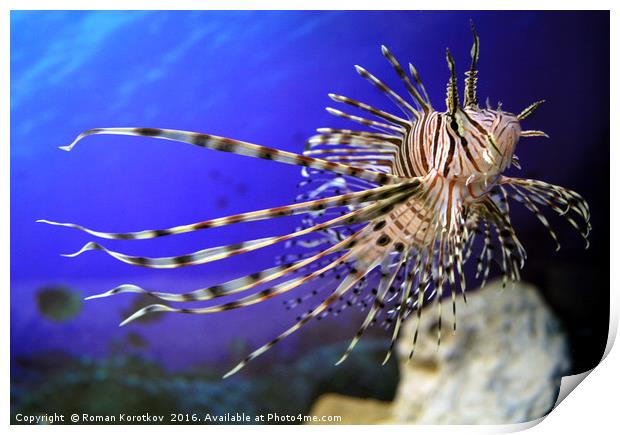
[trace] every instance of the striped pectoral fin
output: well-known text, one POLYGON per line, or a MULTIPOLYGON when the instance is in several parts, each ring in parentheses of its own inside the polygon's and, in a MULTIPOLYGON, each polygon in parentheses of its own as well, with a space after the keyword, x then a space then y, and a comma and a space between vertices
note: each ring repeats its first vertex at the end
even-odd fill
POLYGON ((313 168, 356 177, 381 184, 389 184, 400 180, 395 175, 378 173, 357 168, 352 168, 342 164, 305 156, 281 150, 218 136, 187 131, 152 128, 96 128, 82 132, 71 144, 59 148, 69 151, 82 139, 88 136, 100 134, 142 136, 157 138, 186 143, 205 148, 289 164, 313 168))
POLYGON ((346 156, 337 155, 335 156, 328 156, 324 159, 331 161, 336 161, 347 162, 347 164, 353 165, 361 163, 365 163, 369 165, 386 166, 392 166, 394 158, 392 156, 372 155, 346 156))
POLYGON ((422 256, 418 255, 416 261, 411 269, 407 266, 405 266, 405 271, 409 270, 406 274, 406 278, 403 283, 401 291, 401 299, 398 313, 396 319, 387 353, 382 363, 383 366, 388 362, 394 350, 398 335, 407 310, 407 305, 417 270, 419 266, 421 257, 422 256))
POLYGON ((162 311, 189 314, 209 314, 236 309, 256 304, 280 295, 296 288, 338 265, 344 264, 353 254, 351 250, 341 256, 335 261, 320 269, 309 274, 294 278, 272 287, 258 292, 237 300, 204 308, 176 308, 160 304, 156 304, 145 307, 137 311, 122 322, 121 327, 149 313, 162 311))
POLYGON ((456 251, 453 243, 449 248, 448 255, 448 262, 446 268, 446 273, 448 280, 450 291, 452 305, 453 323, 453 333, 456 333, 457 326, 456 303, 456 262, 458 261, 456 251))
POLYGON ((504 288, 509 277, 513 282, 520 280, 519 268, 523 267, 526 256, 525 250, 518 239, 507 215, 497 205, 493 199, 488 197, 480 203, 486 207, 487 219, 493 226, 495 230, 502 256, 501 262, 502 274, 502 286, 504 288))
POLYGON ((528 196, 531 201, 548 206, 557 213, 562 216, 580 233, 586 244, 586 248, 590 247, 588 237, 591 228, 589 206, 582 196, 571 190, 555 185, 536 180, 507 177, 501 177, 500 183, 511 187, 522 196, 528 196), (572 212, 576 215, 583 221, 583 225, 580 225, 568 212, 572 212))
POLYGON ((468 231, 467 240, 465 243, 465 251, 461 258, 462 264, 468 261, 472 254, 474 248, 477 235, 481 233, 478 227, 479 223, 479 219, 477 216, 474 221, 472 218, 468 224, 468 231))
POLYGON ((62 255, 68 257, 75 257, 86 251, 99 250, 125 263, 150 268, 176 268, 204 264, 262 248, 336 226, 345 226, 368 221, 388 213, 398 204, 406 200, 416 193, 419 187, 417 180, 413 180, 412 189, 394 193, 389 197, 330 220, 290 233, 278 236, 262 238, 228 245, 205 249, 181 256, 152 258, 148 257, 131 256, 110 250, 94 242, 90 242, 75 253, 62 255))
POLYGON ((134 293, 145 294, 163 300, 173 302, 182 302, 205 301, 220 297, 226 296, 251 289, 266 282, 279 278, 293 272, 303 266, 296 267, 285 265, 280 265, 238 278, 219 284, 185 293, 170 293, 147 290, 139 286, 132 284, 123 284, 103 293, 87 297, 85 300, 96 299, 124 293, 134 293))
POLYGON ((482 273, 483 277, 481 287, 484 287, 489 273, 492 254, 493 247, 490 230, 490 226, 486 220, 481 218, 478 225, 481 225, 483 228, 480 232, 483 237, 483 244, 476 260, 476 269, 475 278, 479 279, 482 273))
POLYGON ((548 231, 550 235, 556 244, 556 251, 560 251, 561 245, 555 232, 552 228, 548 220, 542 213, 536 204, 531 200, 527 194, 523 192, 515 186, 511 186, 518 193, 509 195, 511 198, 519 202, 525 206, 528 210, 532 212, 548 231))
POLYGON ((512 270, 509 266, 510 263, 507 262, 507 251, 505 247, 505 240, 502 235, 502 231, 499 226, 495 225, 497 237, 500 243, 500 248, 502 255, 502 261, 501 265, 502 273, 502 288, 505 288, 508 278, 509 274, 514 281, 514 277, 511 272, 512 270))
POLYGON ((439 255, 437 258, 437 263, 435 267, 436 275, 434 278, 434 291, 437 295, 436 302, 437 300, 437 347, 440 347, 443 329, 442 327, 443 315, 442 303, 443 301, 443 291, 447 278, 448 261, 447 242, 447 232, 441 235, 439 243, 439 255))
POLYGON ((149 257, 132 256, 110 250, 94 242, 90 242, 73 254, 62 254, 66 257, 75 257, 86 251, 99 250, 104 252, 122 262, 133 265, 151 268, 177 268, 187 266, 203 264, 252 251, 313 232, 327 228, 332 225, 357 222, 357 217, 372 207, 366 207, 327 222, 292 233, 279 236, 269 237, 206 249, 175 257, 159 257, 155 258, 149 257))
MULTIPOLYGON (((468 232, 467 224, 462 214, 459 218, 459 226, 461 230, 456 238, 454 246, 455 247, 453 272, 458 279, 460 290, 464 303, 467 303, 466 292, 466 278, 464 272, 464 264, 466 261, 465 254, 471 249, 467 245, 470 236, 468 232)), ((473 239, 472 244, 473 246, 473 239)))
MULTIPOLYGON (((347 263, 335 267, 321 274, 317 278, 317 285, 301 296, 295 296, 283 301, 283 304, 286 310, 292 310, 314 297, 328 290, 331 291, 342 279, 342 277, 347 275, 352 269, 351 263, 347 263)), ((319 266, 323 266, 333 260, 328 259, 319 266)), ((300 320, 302 315, 298 315, 296 320, 300 320)))
POLYGON ((364 228, 334 245, 307 258, 291 264, 284 264, 257 272, 216 285, 180 294, 149 291, 132 284, 127 284, 119 286, 102 294, 91 296, 85 299, 92 299, 110 296, 123 293, 139 293, 146 294, 163 300, 177 302, 204 301, 249 290, 282 277, 292 274, 313 263, 321 260, 338 251, 352 248, 357 240, 363 233, 364 228))
POLYGON ((95 242, 89 242, 76 252, 71 254, 60 254, 65 257, 75 257, 87 251, 96 250, 102 251, 114 258, 120 261, 130 265, 161 269, 166 268, 177 268, 186 266, 202 264, 213 261, 229 257, 243 252, 247 252, 279 242, 278 237, 268 237, 239 243, 200 250, 192 253, 179 256, 169 257, 151 257, 133 256, 113 251, 95 242))
MULTIPOLYGON (((487 219, 495 228, 502 252, 503 259, 502 264, 504 271, 508 271, 507 267, 512 268, 511 262, 517 259, 521 259, 521 268, 524 264, 524 260, 526 256, 523 246, 517 237, 516 233, 513 228, 507 213, 507 209, 502 209, 494 199, 487 197, 481 203, 486 207, 487 219)), ((505 193, 504 188, 500 186, 502 193, 505 193)), ((506 207, 509 204, 505 202, 506 207)))
POLYGON ((320 304, 302 316, 298 322, 271 341, 262 346, 251 353, 231 370, 224 375, 224 379, 236 373, 251 361, 269 350, 273 346, 299 329, 306 323, 320 315, 326 309, 348 291, 352 288, 365 276, 376 267, 376 264, 366 264, 356 263, 352 269, 335 290, 320 304))
POLYGON ((251 212, 238 214, 165 229, 150 230, 122 233, 100 232, 72 223, 62 223, 45 220, 37 220, 37 222, 77 229, 99 238, 125 240, 131 240, 148 239, 191 232, 210 228, 214 228, 232 224, 294 215, 322 210, 335 207, 340 207, 359 204, 384 199, 400 192, 415 189, 416 181, 391 185, 309 201, 301 203, 272 208, 251 212))
POLYGON ((364 333, 368 328, 378 312, 383 306, 385 297, 393 283, 399 271, 406 259, 406 255, 402 255, 397 265, 392 272, 387 273, 388 266, 391 261, 388 254, 391 250, 394 244, 389 244, 383 252, 383 257, 379 257, 377 261, 381 260, 383 261, 382 268, 383 274, 380 280, 375 299, 364 321, 352 340, 347 349, 340 359, 335 364, 339 365, 345 361, 351 353, 361 338, 364 333))
POLYGON ((431 252, 426 252, 423 266, 421 272, 418 273, 418 283, 416 292, 418 296, 416 306, 416 320, 411 351, 410 350, 409 359, 411 359, 415 353, 421 322, 422 311, 424 304, 426 291, 430 286, 430 282, 433 258, 434 254, 431 252))

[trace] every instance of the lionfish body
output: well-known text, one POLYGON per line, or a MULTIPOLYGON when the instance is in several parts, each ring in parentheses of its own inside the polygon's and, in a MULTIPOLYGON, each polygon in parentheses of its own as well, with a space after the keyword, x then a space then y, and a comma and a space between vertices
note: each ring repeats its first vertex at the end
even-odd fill
MULTIPOLYGON (((79 229, 100 238, 127 240, 153 238, 255 220, 303 214, 302 225, 291 233, 206 249, 178 257, 135 257, 112 251, 91 241, 71 257, 88 250, 100 250, 125 263, 152 268, 172 268, 203 264, 284 242, 290 247, 301 247, 301 253, 282 255, 280 263, 271 268, 210 287, 181 294, 147 290, 129 283, 90 298, 126 293, 145 293, 169 302, 207 301, 243 292, 249 292, 239 299, 202 308, 179 308, 161 303, 142 308, 121 324, 155 311, 206 314, 249 306, 289 292, 311 281, 318 283, 311 294, 284 302, 291 309, 317 296, 322 299, 299 317, 294 325, 267 344, 254 351, 225 376, 229 376, 312 319, 356 305, 369 312, 339 363, 348 356, 367 328, 373 324, 394 325, 386 362, 390 355, 404 319, 416 313, 418 326, 423 306, 431 301, 437 301, 438 343, 441 338, 442 299, 446 291, 452 296, 453 326, 456 330, 455 298, 459 290, 465 299, 466 282, 463 268, 477 246, 482 245, 476 259, 477 275, 485 284, 493 261, 498 263, 505 282, 518 279, 526 254, 510 222, 508 200, 514 200, 529 209, 547 228, 557 244, 557 237, 539 208, 546 205, 565 217, 586 239, 590 228, 588 205, 576 192, 539 181, 507 177, 501 174, 512 165, 519 167, 514 151, 520 137, 547 136, 539 130, 522 131, 519 123, 533 112, 543 101, 536 102, 517 115, 477 105, 476 89, 479 42, 474 26, 471 68, 466 72, 464 102, 459 101, 454 61, 448 50, 449 77, 445 112, 434 110, 416 70, 410 63, 408 75, 385 46, 381 50, 402 81, 411 98, 407 101, 366 70, 356 66, 358 73, 386 95, 402 110, 404 116, 398 116, 345 97, 331 94, 332 99, 371 114, 376 119, 368 119, 327 107, 329 113, 361 124, 375 131, 322 128, 308 141, 303 155, 206 134, 150 128, 107 128, 87 130, 64 150, 70 150, 80 139, 96 133, 145 136, 182 142, 216 150, 302 166, 308 191, 295 204, 251 212, 166 229, 121 233, 104 233, 73 224, 45 222, 79 229), (474 243, 477 236, 483 239, 480 244, 474 243)), ((416 331, 411 356, 415 348, 416 331)))

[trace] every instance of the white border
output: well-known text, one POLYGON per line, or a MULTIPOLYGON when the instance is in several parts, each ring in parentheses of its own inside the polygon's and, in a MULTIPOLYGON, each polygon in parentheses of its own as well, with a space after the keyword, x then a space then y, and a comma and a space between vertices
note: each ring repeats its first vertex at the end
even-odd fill
POLYGON ((489 8, 489 2, 485 0, 470 0, 465 3, 458 0, 428 0, 424 2, 408 0, 388 0, 379 2, 367 0, 299 0, 295 2, 276 0, 221 0, 217 1, 185 0, 59 0, 52 2, 45 0, 8 0, 6 9, 61 10, 84 10, 89 9, 112 10, 137 10, 144 9, 167 10, 230 10, 239 9, 262 10, 443 10, 611 10, 614 1, 596 0, 585 1, 571 0, 565 0, 561 2, 546 0, 505 0, 500 3, 492 4, 493 8, 489 8))
MULTIPOLYGON (((256 9, 382 9, 386 10, 427 9, 439 10, 488 9, 489 2, 481 0, 432 2, 390 1, 373 2, 366 0, 347 1, 321 0, 289 2, 264 0, 260 1, 234 0, 211 2, 195 0, 90 0, 58 0, 53 2, 42 0, 21 1, 9 0, 2 2, 0 24, 0 53, 5 53, 1 56, 0 81, 4 93, 0 105, 0 131, 4 140, 0 154, 1 174, 0 194, 4 204, 9 205, 9 163, 10 149, 9 118, 10 114, 9 11, 13 9, 128 9, 256 9)), ((617 427, 616 417, 618 413, 615 388, 619 385, 620 354, 617 350, 610 353, 617 332, 618 318, 618 300, 616 291, 612 291, 610 332, 604 360, 592 372, 588 379, 571 394, 541 423, 532 428, 530 433, 541 434, 582 432, 587 431, 607 433, 610 428, 617 427)), ((321 430, 342 435, 343 431, 354 430, 361 433, 381 432, 404 433, 476 433, 506 433, 527 429, 536 423, 518 425, 492 426, 334 426, 297 427, 293 430, 304 432, 321 430)), ((0 236, 5 244, 1 251, 0 264, 3 287, 3 309, 5 324, 1 334, 3 348, 7 350, 1 363, 3 368, 2 389, 5 398, 2 409, 5 425, 10 423, 9 351, 9 290, 10 286, 9 267, 9 206, 1 213, 0 236)), ((523 10, 550 10, 583 9, 611 10, 611 53, 617 52, 618 21, 612 2, 599 0, 577 1, 510 0, 501 2, 502 9, 523 10)), ((249 430, 258 434, 289 432, 291 427, 257 426, 245 427, 233 426, 223 427, 185 426, 182 430, 202 434, 205 430, 221 432, 249 430)), ((618 217, 619 182, 617 172, 611 171, 611 223, 618 217)), ((182 429, 177 427, 130 426, 117 429, 145 432, 166 433, 182 429)), ((617 129, 611 129, 611 164, 619 163, 617 129)), ((85 427, 73 426, 50 426, 48 430, 58 433, 81 433, 85 427)), ((611 84, 611 120, 617 112, 618 88, 612 79, 611 84)), ((611 77, 618 77, 617 56, 611 57, 611 77)), ((33 431, 32 426, 11 426, 10 430, 21 433, 33 431)), ((87 429, 95 433, 107 433, 111 428, 103 426, 92 426, 87 429)), ((611 227, 611 247, 619 241, 617 229, 611 227)), ((611 275, 611 289, 620 288, 620 277, 611 275)), ((618 255, 612 250, 611 265, 618 255)), ((493 2, 492 7, 497 8, 500 4, 493 2)), ((591 152, 608 152, 604 149, 591 152)))

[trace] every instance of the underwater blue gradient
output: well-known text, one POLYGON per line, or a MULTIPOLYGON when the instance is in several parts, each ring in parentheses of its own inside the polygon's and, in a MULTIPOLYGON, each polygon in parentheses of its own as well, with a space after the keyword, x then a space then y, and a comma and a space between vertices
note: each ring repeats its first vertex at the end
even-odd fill
MULTIPOLYGON (((385 43, 402 63, 412 62, 418 69, 435 107, 443 109, 448 72, 444 51, 449 45, 461 74, 468 67, 471 42, 469 20, 473 18, 481 38, 479 96, 516 113, 541 97, 548 101, 524 126, 546 131, 552 139, 524 139, 517 149, 523 169, 517 176, 537 178, 579 191, 591 203, 594 229, 591 251, 584 253, 577 234, 564 222, 556 221, 565 250, 555 255, 552 242, 532 215, 515 211, 516 229, 530 255, 524 277, 544 286, 541 274, 550 261, 563 265, 580 264, 585 274, 608 275, 608 256, 609 102, 609 13, 563 12, 338 12, 12 12, 11 17, 11 346, 13 356, 45 349, 62 349, 79 355, 105 355, 109 341, 127 332, 116 326, 133 296, 127 295, 87 302, 78 318, 58 325, 38 316, 33 296, 41 284, 65 284, 87 296, 127 282, 169 291, 186 291, 270 266, 281 246, 207 265, 173 270, 149 270, 121 264, 97 251, 70 260, 57 254, 77 251, 90 237, 77 231, 34 223, 38 219, 73 222, 106 232, 162 228, 292 202, 300 179, 300 168, 153 139, 110 136, 88 137, 69 154, 58 149, 84 130, 95 127, 161 127, 210 133, 297 152, 317 127, 352 127, 351 123, 329 116, 323 108, 337 105, 327 98, 327 92, 336 92, 397 113, 395 107, 354 72, 353 64, 360 64, 404 94, 403 88, 378 49, 385 43)), ((280 299, 262 305, 212 316, 167 316, 160 322, 127 326, 146 336, 152 344, 148 355, 174 367, 222 357, 233 337, 243 337, 258 346, 294 322, 295 315, 284 310, 280 299)), ((176 255, 226 243, 291 231, 297 219, 287 218, 147 241, 126 242, 106 241, 106 246, 132 254, 153 256, 176 255)), ((278 352, 298 352, 302 334, 325 334, 313 322, 278 347, 278 352)), ((344 338, 357 326, 359 317, 349 315, 330 321, 336 337, 344 338)), ((595 287, 593 280, 586 302, 607 297, 607 287, 595 287)))

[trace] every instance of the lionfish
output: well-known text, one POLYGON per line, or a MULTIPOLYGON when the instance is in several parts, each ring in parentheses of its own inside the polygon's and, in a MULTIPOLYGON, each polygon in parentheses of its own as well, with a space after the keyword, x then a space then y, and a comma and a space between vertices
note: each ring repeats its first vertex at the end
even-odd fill
POLYGON ((177 308, 162 303, 144 307, 123 321, 121 325, 153 312, 206 314, 247 307, 289 292, 315 279, 319 284, 309 295, 284 302, 290 309, 322 293, 322 300, 298 317, 296 324, 253 352, 223 376, 228 377, 311 320, 356 304, 369 312, 337 365, 345 360, 371 324, 394 325, 384 364, 390 358, 403 321, 415 312, 417 319, 410 358, 414 353, 423 305, 431 301, 437 304, 437 344, 441 341, 442 298, 450 292, 456 332, 456 297, 459 290, 466 302, 464 265, 477 249, 476 277, 486 283, 493 260, 500 266, 503 284, 518 280, 527 255, 513 228, 509 214, 509 199, 521 204, 546 227, 559 248, 558 238, 539 208, 546 205, 569 221, 586 241, 590 230, 588 205, 577 192, 536 180, 502 176, 511 165, 521 169, 514 150, 520 138, 547 136, 542 130, 521 130, 521 125, 545 100, 535 102, 516 115, 500 108, 479 107, 476 88, 480 41, 472 23, 473 42, 470 69, 465 72, 463 105, 458 96, 455 62, 448 48, 446 54, 450 75, 447 84, 446 111, 435 111, 415 67, 409 63, 409 75, 385 46, 380 49, 409 93, 408 101, 362 67, 355 66, 356 72, 389 98, 402 112, 401 117, 341 95, 329 94, 330 99, 358 109, 375 117, 368 119, 328 107, 328 113, 368 127, 365 131, 322 127, 307 142, 303 155, 237 140, 202 133, 154 128, 96 128, 82 132, 72 144, 60 148, 69 152, 84 137, 99 134, 145 136, 190 144, 205 148, 300 166, 308 192, 299 196, 294 204, 234 215, 165 229, 118 233, 95 231, 73 223, 43 222, 77 229, 99 238, 129 240, 156 238, 239 223, 294 215, 304 215, 302 225, 293 232, 204 249, 182 256, 153 258, 121 254, 92 241, 68 258, 90 250, 100 250, 125 263, 150 268, 176 268, 208 263, 279 243, 301 247, 302 253, 283 255, 276 266, 213 286, 180 294, 146 290, 134 284, 124 284, 89 299, 124 293, 142 293, 170 302, 206 301, 249 291, 246 295, 235 300, 200 308, 177 308))

